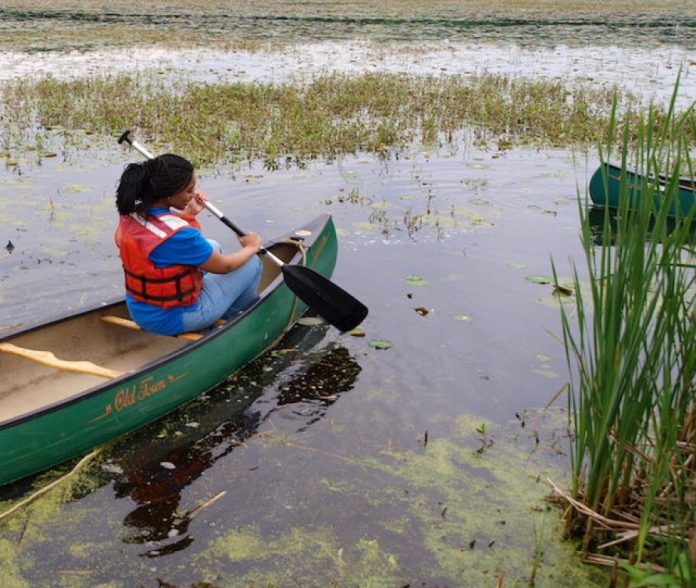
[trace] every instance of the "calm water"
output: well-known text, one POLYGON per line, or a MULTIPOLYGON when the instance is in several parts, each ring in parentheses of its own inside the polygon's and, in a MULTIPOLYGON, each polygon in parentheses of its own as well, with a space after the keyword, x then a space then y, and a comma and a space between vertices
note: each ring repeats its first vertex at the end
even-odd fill
MULTIPOLYGON (((579 563, 570 544, 559 542, 558 512, 546 508, 546 475, 564 483, 567 464, 567 435, 563 400, 542 411, 566 380, 557 301, 551 287, 536 278, 550 276, 552 258, 562 278, 571 276, 570 259, 581 261, 576 202, 597 162, 595 156, 558 151, 476 151, 463 139, 457 149, 418 148, 383 159, 361 156, 271 172, 258 166, 220 172, 201 170, 202 184, 219 207, 239 224, 271 238, 322 212, 332 213, 340 233, 339 262, 333 279, 371 307, 363 338, 349 337, 324 326, 297 326, 277 348, 220 387, 179 412, 104 449, 67 493, 41 500, 0 525, 0 582, 1 586, 192 585, 205 581, 215 586, 492 586, 505 573, 505 586, 526 586, 536 554, 540 556, 538 586, 604 586, 600 573, 579 563), (376 349, 375 341, 390 341, 390 349, 376 349)), ((115 215, 112 196, 116 180, 130 156, 115 145, 90 153, 67 151, 39 162, 31 153, 16 166, 0 171, 0 246, 12 242, 13 252, 0 251, 0 332, 107 300, 120 293, 121 275, 112 237, 115 215)), ((592 63, 597 48, 535 47, 512 56, 503 44, 474 46, 469 39, 451 51, 441 44, 418 56, 398 56, 390 50, 359 67, 402 67, 415 74, 438 63, 465 71, 491 67, 546 75, 541 56, 551 69, 597 66, 583 77, 599 76, 607 62, 631 65, 635 50, 609 49, 592 63)), ((370 47, 353 41, 296 48, 285 56, 298 76, 351 65, 351 58, 370 47)), ((227 62, 202 51, 198 68, 181 66, 181 55, 157 56, 184 77, 206 69, 211 79, 254 70, 253 56, 226 54, 227 62)), ((677 44, 656 55, 647 92, 668 93, 677 65, 694 62, 693 48, 677 44)), ((25 56, 12 75, 82 63, 95 55, 25 56)), ((62 468, 3 491, 3 500, 20 496, 66 470, 62 468)), ((232 247, 236 239, 213 217, 203 217, 205 233, 232 247)), ((259 55, 258 79, 268 74, 273 57, 259 55)), ((8 64, 16 54, 0 53, 8 64)))
MULTIPOLYGON (((335 280, 371 307, 364 338, 352 338, 325 327, 298 327, 271 353, 200 402, 106 449, 102 461, 89 468, 79 499, 20 516, 0 530, 11 555, 25 523, 29 522, 9 576, 39 586, 55 576, 90 585, 116 579, 126 585, 159 577, 183 586, 205 579, 220 585, 325 585, 330 579, 344 585, 401 585, 419 580, 454 585, 481 585, 503 570, 511 584, 529 574, 534 551, 529 538, 536 528, 547 552, 542 577, 568 587, 589 571, 570 563, 571 545, 558 545, 555 512, 545 513, 542 498, 549 490, 539 475, 564 479, 565 426, 560 407, 542 416, 540 409, 564 383, 563 349, 550 333, 558 333, 558 310, 549 285, 534 284, 528 277, 550 274, 550 255, 565 269, 569 255, 580 257, 575 193, 594 164, 575 161, 566 153, 510 152, 503 156, 463 149, 451 155, 419 152, 384 161, 362 156, 306 169, 269 172, 259 168, 241 170, 233 177, 203 176, 203 184, 222 209, 240 222, 271 237, 322 211, 333 213, 342 238, 335 280), (183 515, 224 490, 227 494, 190 521, 183 515), (382 351, 369 346, 372 340, 389 340, 394 347, 382 351)), ((66 165, 56 158, 3 175, 2 240, 11 240, 16 249, 1 261, 2 324, 25 323, 98 302, 119 291, 121 278, 111 238, 114 217, 111 193, 124 156, 116 149, 104 161, 66 165)), ((214 218, 204 219, 207 234, 231 244, 233 239, 214 218)))

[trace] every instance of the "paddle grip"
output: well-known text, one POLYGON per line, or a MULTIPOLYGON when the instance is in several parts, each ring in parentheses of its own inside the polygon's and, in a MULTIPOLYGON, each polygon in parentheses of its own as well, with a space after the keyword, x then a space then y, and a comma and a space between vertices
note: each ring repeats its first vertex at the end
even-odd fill
MULTIPOLYGON (((246 233, 240 229, 237 225, 227 218, 215 205, 208 201, 203 204, 209 211, 231 229, 240 237, 244 237, 246 233)), ((284 262, 273 254, 269 252, 266 248, 261 248, 258 253, 261 255, 267 255, 280 267, 284 266, 284 262)))
POLYGON ((121 144, 124 142, 128 143, 128 144, 142 155, 148 159, 154 159, 155 156, 151 153, 143 146, 139 143, 130 137, 130 130, 126 130, 120 137, 117 143, 121 144))

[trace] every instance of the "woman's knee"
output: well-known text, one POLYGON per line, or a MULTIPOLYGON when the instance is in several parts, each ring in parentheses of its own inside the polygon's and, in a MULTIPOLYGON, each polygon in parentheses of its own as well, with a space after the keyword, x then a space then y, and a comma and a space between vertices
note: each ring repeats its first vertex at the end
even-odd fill
POLYGON ((245 264, 240 268, 239 267, 240 273, 244 273, 245 279, 248 283, 254 283, 259 281, 261 274, 262 270, 262 266, 261 262, 258 257, 259 256, 254 256, 245 264))
POLYGON ((255 273, 255 274, 259 278, 262 272, 262 264, 258 256, 254 256, 252 259, 254 263, 255 273))

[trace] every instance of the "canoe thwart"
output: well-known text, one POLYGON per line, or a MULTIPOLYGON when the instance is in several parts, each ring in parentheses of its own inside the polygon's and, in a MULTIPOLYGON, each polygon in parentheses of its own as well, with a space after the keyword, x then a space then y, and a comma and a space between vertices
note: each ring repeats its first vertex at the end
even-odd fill
MULTIPOLYGON (((121 326, 134 330, 143 330, 134 321, 125 318, 112 315, 102 315, 101 318, 102 321, 121 326)), ((201 339, 202 335, 198 333, 183 333, 176 336, 179 338, 195 341, 201 339)))
POLYGON ((122 372, 102 367, 89 361, 71 361, 59 359, 52 352, 48 351, 34 350, 21 347, 5 342, 0 344, 0 351, 28 359, 47 366, 62 370, 97 376, 110 379, 120 377, 122 372))

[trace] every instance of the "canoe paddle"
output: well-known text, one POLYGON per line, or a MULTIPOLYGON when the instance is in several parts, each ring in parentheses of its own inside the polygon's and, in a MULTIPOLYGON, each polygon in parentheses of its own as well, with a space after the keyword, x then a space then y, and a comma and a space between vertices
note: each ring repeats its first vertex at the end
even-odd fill
MULTIPOLYGON (((273 262, 281 268, 285 282, 290 290, 310 308, 330 324, 334 326, 343 332, 353 329, 362 322, 368 313, 368 308, 350 294, 323 276, 305 266, 287 264, 263 247, 258 253, 265 255, 273 262)), ((223 214, 215 205, 207 201, 204 206, 215 216, 240 237, 246 234, 223 214)), ((130 137, 130 130, 126 130, 118 140, 119 144, 126 143, 148 159, 154 159, 154 155, 138 142, 130 137)))

